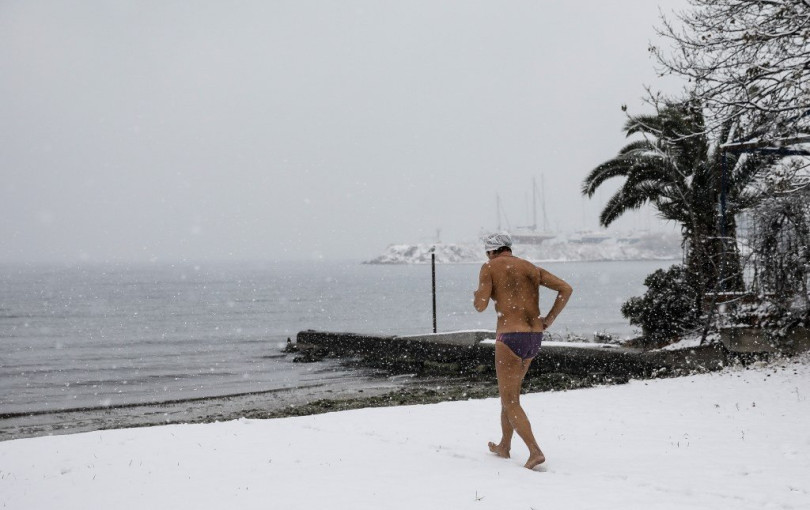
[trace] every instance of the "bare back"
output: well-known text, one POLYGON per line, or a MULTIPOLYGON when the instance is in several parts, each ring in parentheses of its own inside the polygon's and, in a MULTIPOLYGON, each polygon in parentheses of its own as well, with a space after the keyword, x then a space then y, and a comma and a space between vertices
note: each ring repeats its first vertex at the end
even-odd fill
POLYGON ((542 332, 551 324, 567 302, 572 292, 571 287, 564 281, 545 270, 521 258, 506 253, 492 258, 480 268, 479 287, 474 294, 474 306, 479 312, 485 310, 490 299, 494 301, 498 318, 496 332, 500 333, 515 332, 542 332), (546 317, 541 316, 539 304, 539 289, 540 285, 557 291, 558 295, 546 317))
POLYGON ((540 269, 528 261, 512 256, 495 258, 486 264, 492 284, 490 297, 494 302, 498 318, 496 332, 540 332, 544 329, 539 307, 539 287, 541 283, 540 269))

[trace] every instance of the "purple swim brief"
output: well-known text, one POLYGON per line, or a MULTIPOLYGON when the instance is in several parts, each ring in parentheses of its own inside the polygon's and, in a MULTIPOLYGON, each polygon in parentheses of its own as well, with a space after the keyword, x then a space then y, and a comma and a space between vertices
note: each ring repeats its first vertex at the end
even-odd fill
POLYGON ((508 333, 500 333, 496 335, 496 341, 502 342, 508 347, 519 357, 525 361, 534 357, 539 353, 543 336, 543 332, 512 332, 508 333))

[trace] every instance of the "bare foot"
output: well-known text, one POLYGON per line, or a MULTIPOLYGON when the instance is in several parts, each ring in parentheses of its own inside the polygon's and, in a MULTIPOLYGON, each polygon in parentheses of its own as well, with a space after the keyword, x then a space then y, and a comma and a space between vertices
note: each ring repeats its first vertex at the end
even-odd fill
POLYGON ((510 449, 498 444, 492 443, 494 442, 489 442, 488 444, 490 451, 503 458, 510 458, 510 449))
POLYGON ((531 469, 545 462, 545 457, 541 451, 531 455, 525 465, 526 468, 531 469))

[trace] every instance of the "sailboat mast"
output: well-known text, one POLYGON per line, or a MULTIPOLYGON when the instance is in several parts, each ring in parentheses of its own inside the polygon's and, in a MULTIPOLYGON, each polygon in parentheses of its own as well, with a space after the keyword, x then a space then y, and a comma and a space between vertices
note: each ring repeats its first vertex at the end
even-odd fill
POLYGON ((549 230, 547 220, 547 216, 545 202, 545 197, 544 192, 545 188, 544 181, 544 176, 545 175, 541 174, 541 203, 543 219, 543 231, 548 232, 549 230))
POLYGON ((500 198, 498 194, 496 192, 496 205, 497 227, 497 232, 501 232, 501 213, 500 198))

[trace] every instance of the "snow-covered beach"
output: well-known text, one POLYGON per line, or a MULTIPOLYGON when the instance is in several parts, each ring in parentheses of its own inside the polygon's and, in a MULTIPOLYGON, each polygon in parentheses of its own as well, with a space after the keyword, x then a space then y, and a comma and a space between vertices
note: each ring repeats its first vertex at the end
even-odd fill
POLYGON ((804 357, 679 378, 635 381, 625 385, 524 395, 523 401, 548 460, 537 473, 522 468, 526 450, 516 437, 511 460, 500 459, 487 451, 486 441, 498 439, 498 399, 490 399, 425 405, 369 409, 274 420, 243 420, 201 425, 178 425, 116 430, 0 442, 0 502, 4 508, 191 508, 385 508, 389 509, 504 508, 653 508, 734 509, 808 508, 810 503, 810 358, 804 357))

